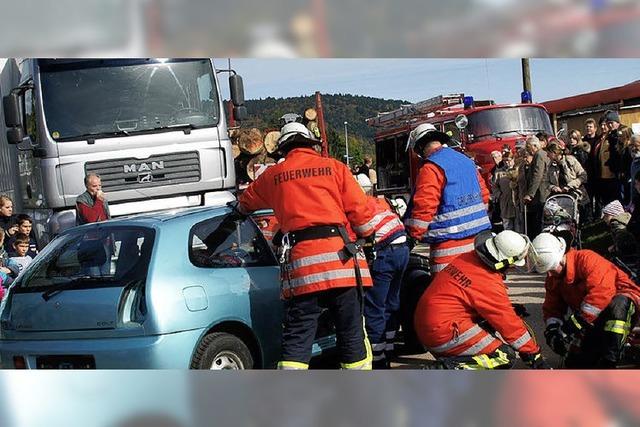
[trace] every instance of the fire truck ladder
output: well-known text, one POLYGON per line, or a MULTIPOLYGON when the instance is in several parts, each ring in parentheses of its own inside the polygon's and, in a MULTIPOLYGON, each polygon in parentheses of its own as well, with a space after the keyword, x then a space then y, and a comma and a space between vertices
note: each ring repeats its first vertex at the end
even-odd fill
POLYGON ((370 126, 377 127, 389 127, 401 125, 409 123, 421 118, 427 118, 428 115, 442 109, 463 103, 464 99, 464 94, 459 94, 439 95, 423 101, 412 104, 404 105, 397 109, 392 111, 378 113, 376 117, 366 119, 366 123, 370 126))

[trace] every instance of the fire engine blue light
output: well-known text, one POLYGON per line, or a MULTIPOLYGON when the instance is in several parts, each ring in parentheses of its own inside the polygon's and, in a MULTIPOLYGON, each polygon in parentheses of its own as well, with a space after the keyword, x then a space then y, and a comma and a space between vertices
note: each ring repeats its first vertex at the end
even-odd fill
POLYGON ((474 102, 474 98, 471 96, 465 96, 463 99, 464 108, 466 109, 469 108, 473 107, 474 102))
POLYGON ((530 91, 529 91, 526 90, 521 93, 521 102, 524 103, 531 103, 532 101, 532 95, 530 91))

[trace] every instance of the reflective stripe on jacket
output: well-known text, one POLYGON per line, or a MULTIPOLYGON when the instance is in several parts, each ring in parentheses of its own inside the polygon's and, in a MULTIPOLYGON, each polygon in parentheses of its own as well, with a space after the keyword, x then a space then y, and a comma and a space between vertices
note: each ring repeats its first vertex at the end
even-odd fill
POLYGON ((519 352, 528 353, 535 353, 539 351, 539 347, 522 320, 516 314, 512 306, 501 274, 491 270, 482 262, 475 252, 459 255, 443 270, 436 274, 432 282, 420 299, 415 314, 415 326, 418 336, 423 344, 436 355, 445 356, 488 354, 494 351, 504 343, 481 327, 479 323, 484 319, 499 333, 503 340, 519 352))
MULTIPOLYGON (((380 248, 386 246, 394 240, 402 236, 407 236, 404 225, 398 216, 388 204, 386 199, 368 196, 368 200, 375 213, 374 219, 371 223, 374 231, 374 243, 376 248, 380 248)), ((363 232, 362 227, 357 231, 363 232)))
MULTIPOLYGON (((322 225, 340 225, 362 236, 372 234, 375 213, 357 182, 347 167, 336 159, 322 157, 310 148, 297 148, 287 154, 285 161, 269 168, 240 195, 239 201, 245 210, 252 211, 269 208, 273 210, 281 229, 285 233, 322 225)), ((302 241, 291 250, 288 279, 283 286, 283 294, 297 295, 339 287, 356 285, 353 259, 346 260, 341 251, 345 244, 340 237, 302 241)), ((370 286, 371 282, 364 256, 359 256, 364 285, 370 286)), ((350 237, 355 240, 353 232, 349 231, 350 237)))
POLYGON ((415 188, 405 216, 405 224, 411 236, 425 243, 436 243, 454 239, 462 239, 473 236, 482 230, 489 229, 491 225, 486 209, 489 197, 489 193, 473 162, 462 154, 446 147, 430 155, 427 162, 423 164, 419 172, 415 188))
POLYGON ((592 323, 609 304, 615 295, 623 294, 632 298, 637 305, 640 301, 640 288, 618 267, 598 254, 590 250, 572 250, 566 254, 566 262, 565 273, 561 276, 548 274, 545 283, 546 292, 543 307, 543 316, 545 323, 560 322, 564 317, 568 308, 579 314, 587 321, 592 323))

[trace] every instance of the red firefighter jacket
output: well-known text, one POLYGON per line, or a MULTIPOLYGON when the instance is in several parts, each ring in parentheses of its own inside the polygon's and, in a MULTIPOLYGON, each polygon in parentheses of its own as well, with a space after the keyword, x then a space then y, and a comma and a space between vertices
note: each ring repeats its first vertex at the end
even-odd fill
POLYGON ((365 226, 355 230, 361 233, 370 233, 372 228, 374 231, 374 242, 377 247, 385 246, 400 236, 406 236, 405 228, 403 223, 384 198, 380 198, 369 196, 368 202, 375 213, 374 219, 365 226))
POLYGON ((543 306, 543 318, 547 325, 556 322, 561 323, 567 311, 570 307, 575 313, 580 313, 586 321, 592 323, 610 302, 616 294, 624 294, 634 299, 637 305, 640 298, 640 289, 623 271, 601 256, 590 250, 572 250, 566 254, 566 265, 564 274, 560 276, 548 273, 545 284, 546 291, 543 306))
POLYGON ((420 340, 433 353, 440 356, 466 356, 491 353, 504 343, 477 325, 483 318, 517 351, 524 353, 538 353, 539 348, 534 338, 529 332, 524 323, 516 314, 509 299, 502 274, 489 269, 482 261, 475 252, 459 255, 443 270, 437 274, 430 285, 420 299, 415 314, 415 327, 420 340))
MULTIPOLYGON (((252 183, 239 198, 240 205, 247 211, 269 208, 273 210, 281 229, 285 233, 322 225, 340 225, 364 237, 372 233, 375 213, 357 182, 347 167, 335 159, 322 157, 310 148, 298 148, 289 152, 284 162, 269 168, 252 183)), ((347 259, 343 252, 344 242, 339 236, 320 239, 301 241, 291 251, 288 272, 283 289, 283 296, 299 295, 339 287, 356 286, 356 279, 353 259, 347 259)), ((364 257, 358 256, 364 286, 371 286, 372 282, 364 257)))

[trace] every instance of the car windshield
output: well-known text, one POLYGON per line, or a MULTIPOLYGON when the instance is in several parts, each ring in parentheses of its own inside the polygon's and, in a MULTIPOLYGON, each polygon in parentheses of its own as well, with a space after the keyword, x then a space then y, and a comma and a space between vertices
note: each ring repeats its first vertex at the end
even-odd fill
POLYGON ((69 60, 39 60, 45 117, 49 133, 54 140, 61 141, 127 135, 131 133, 173 130, 177 128, 193 128, 215 126, 219 120, 218 96, 211 64, 209 59, 168 61, 127 59, 123 60, 89 60, 85 61, 69 60))
POLYGON ((548 115, 543 108, 537 107, 507 107, 505 108, 495 108, 478 111, 468 115, 469 123, 467 130, 473 136, 475 141, 482 138, 501 136, 501 137, 534 134, 540 132, 544 132, 548 134, 553 133, 548 115))
POLYGON ((25 271, 16 284, 19 290, 31 289, 44 290, 54 287, 92 287, 115 286, 146 278, 147 270, 154 239, 154 232, 150 228, 113 226, 84 228, 63 235, 52 241, 25 271))

